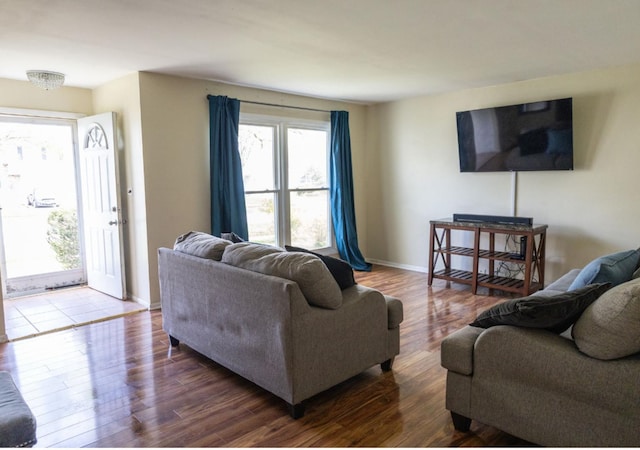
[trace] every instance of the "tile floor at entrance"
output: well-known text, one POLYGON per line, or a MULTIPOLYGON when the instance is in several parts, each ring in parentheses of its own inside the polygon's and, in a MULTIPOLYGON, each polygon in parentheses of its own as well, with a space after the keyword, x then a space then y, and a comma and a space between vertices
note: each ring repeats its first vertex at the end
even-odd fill
POLYGON ((146 310, 144 306, 132 301, 123 301, 86 287, 73 287, 35 295, 4 300, 5 329, 9 340, 14 340, 94 322, 135 312, 146 310))

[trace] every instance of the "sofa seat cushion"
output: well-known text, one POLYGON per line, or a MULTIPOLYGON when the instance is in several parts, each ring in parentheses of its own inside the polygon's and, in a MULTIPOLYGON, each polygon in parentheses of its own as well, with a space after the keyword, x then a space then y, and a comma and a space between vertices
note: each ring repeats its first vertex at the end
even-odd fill
POLYGON ((227 245, 222 258, 222 262, 231 265, 256 272, 287 279, 296 282, 310 305, 331 309, 338 309, 342 304, 342 293, 337 283, 325 265, 317 256, 307 253, 287 252, 280 248, 246 242, 227 245))
POLYGON ((573 290, 578 289, 592 283, 610 283, 615 286, 630 280, 638 266, 640 259, 640 250, 636 249, 615 253, 597 258, 585 266, 569 287, 569 290, 573 290))
POLYGON ((225 248, 233 242, 225 240, 206 233, 195 231, 189 231, 176 239, 173 249, 176 251, 198 257, 220 261, 225 248))
POLYGON ((604 294, 584 311, 573 327, 572 336, 579 350, 591 357, 606 360, 621 358, 640 352, 640 279, 635 279, 615 287, 604 294))
POLYGON ((567 329, 579 318, 583 311, 611 286, 607 283, 593 284, 577 290, 563 293, 549 297, 533 295, 527 297, 512 299, 496 305, 481 313, 471 325, 476 327, 487 328, 498 325, 510 325, 522 327, 545 329, 556 333, 560 333, 567 329))

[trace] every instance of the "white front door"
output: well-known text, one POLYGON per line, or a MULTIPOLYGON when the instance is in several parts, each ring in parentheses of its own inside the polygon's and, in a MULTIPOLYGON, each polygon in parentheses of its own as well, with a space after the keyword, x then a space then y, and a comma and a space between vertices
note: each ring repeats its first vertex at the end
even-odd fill
POLYGON ((110 112, 84 118, 78 120, 80 173, 87 274, 87 282, 90 287, 119 299, 126 298, 122 236, 123 220, 121 216, 121 207, 119 193, 118 164, 118 152, 115 146, 117 141, 115 131, 116 113, 110 112))

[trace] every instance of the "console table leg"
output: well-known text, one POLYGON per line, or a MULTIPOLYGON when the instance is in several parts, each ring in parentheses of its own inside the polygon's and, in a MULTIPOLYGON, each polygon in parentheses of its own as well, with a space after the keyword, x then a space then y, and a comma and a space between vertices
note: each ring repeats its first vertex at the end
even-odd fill
POLYGON ((435 225, 431 223, 430 230, 430 239, 429 262, 428 286, 432 286, 433 280, 433 276, 435 269, 435 262, 438 259, 434 259, 435 243, 435 225))
POLYGON ((473 261, 472 280, 471 289, 474 296, 477 292, 478 282, 479 256, 480 236, 480 230, 476 229, 474 233, 474 240, 473 261))

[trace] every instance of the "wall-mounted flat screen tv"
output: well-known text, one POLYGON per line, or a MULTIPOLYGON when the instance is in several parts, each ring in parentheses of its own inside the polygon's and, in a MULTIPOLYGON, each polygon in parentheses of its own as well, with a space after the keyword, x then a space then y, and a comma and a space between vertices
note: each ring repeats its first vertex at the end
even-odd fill
POLYGON ((572 98, 560 99, 458 112, 456 113, 460 170, 462 172, 573 170, 573 141, 572 98))

